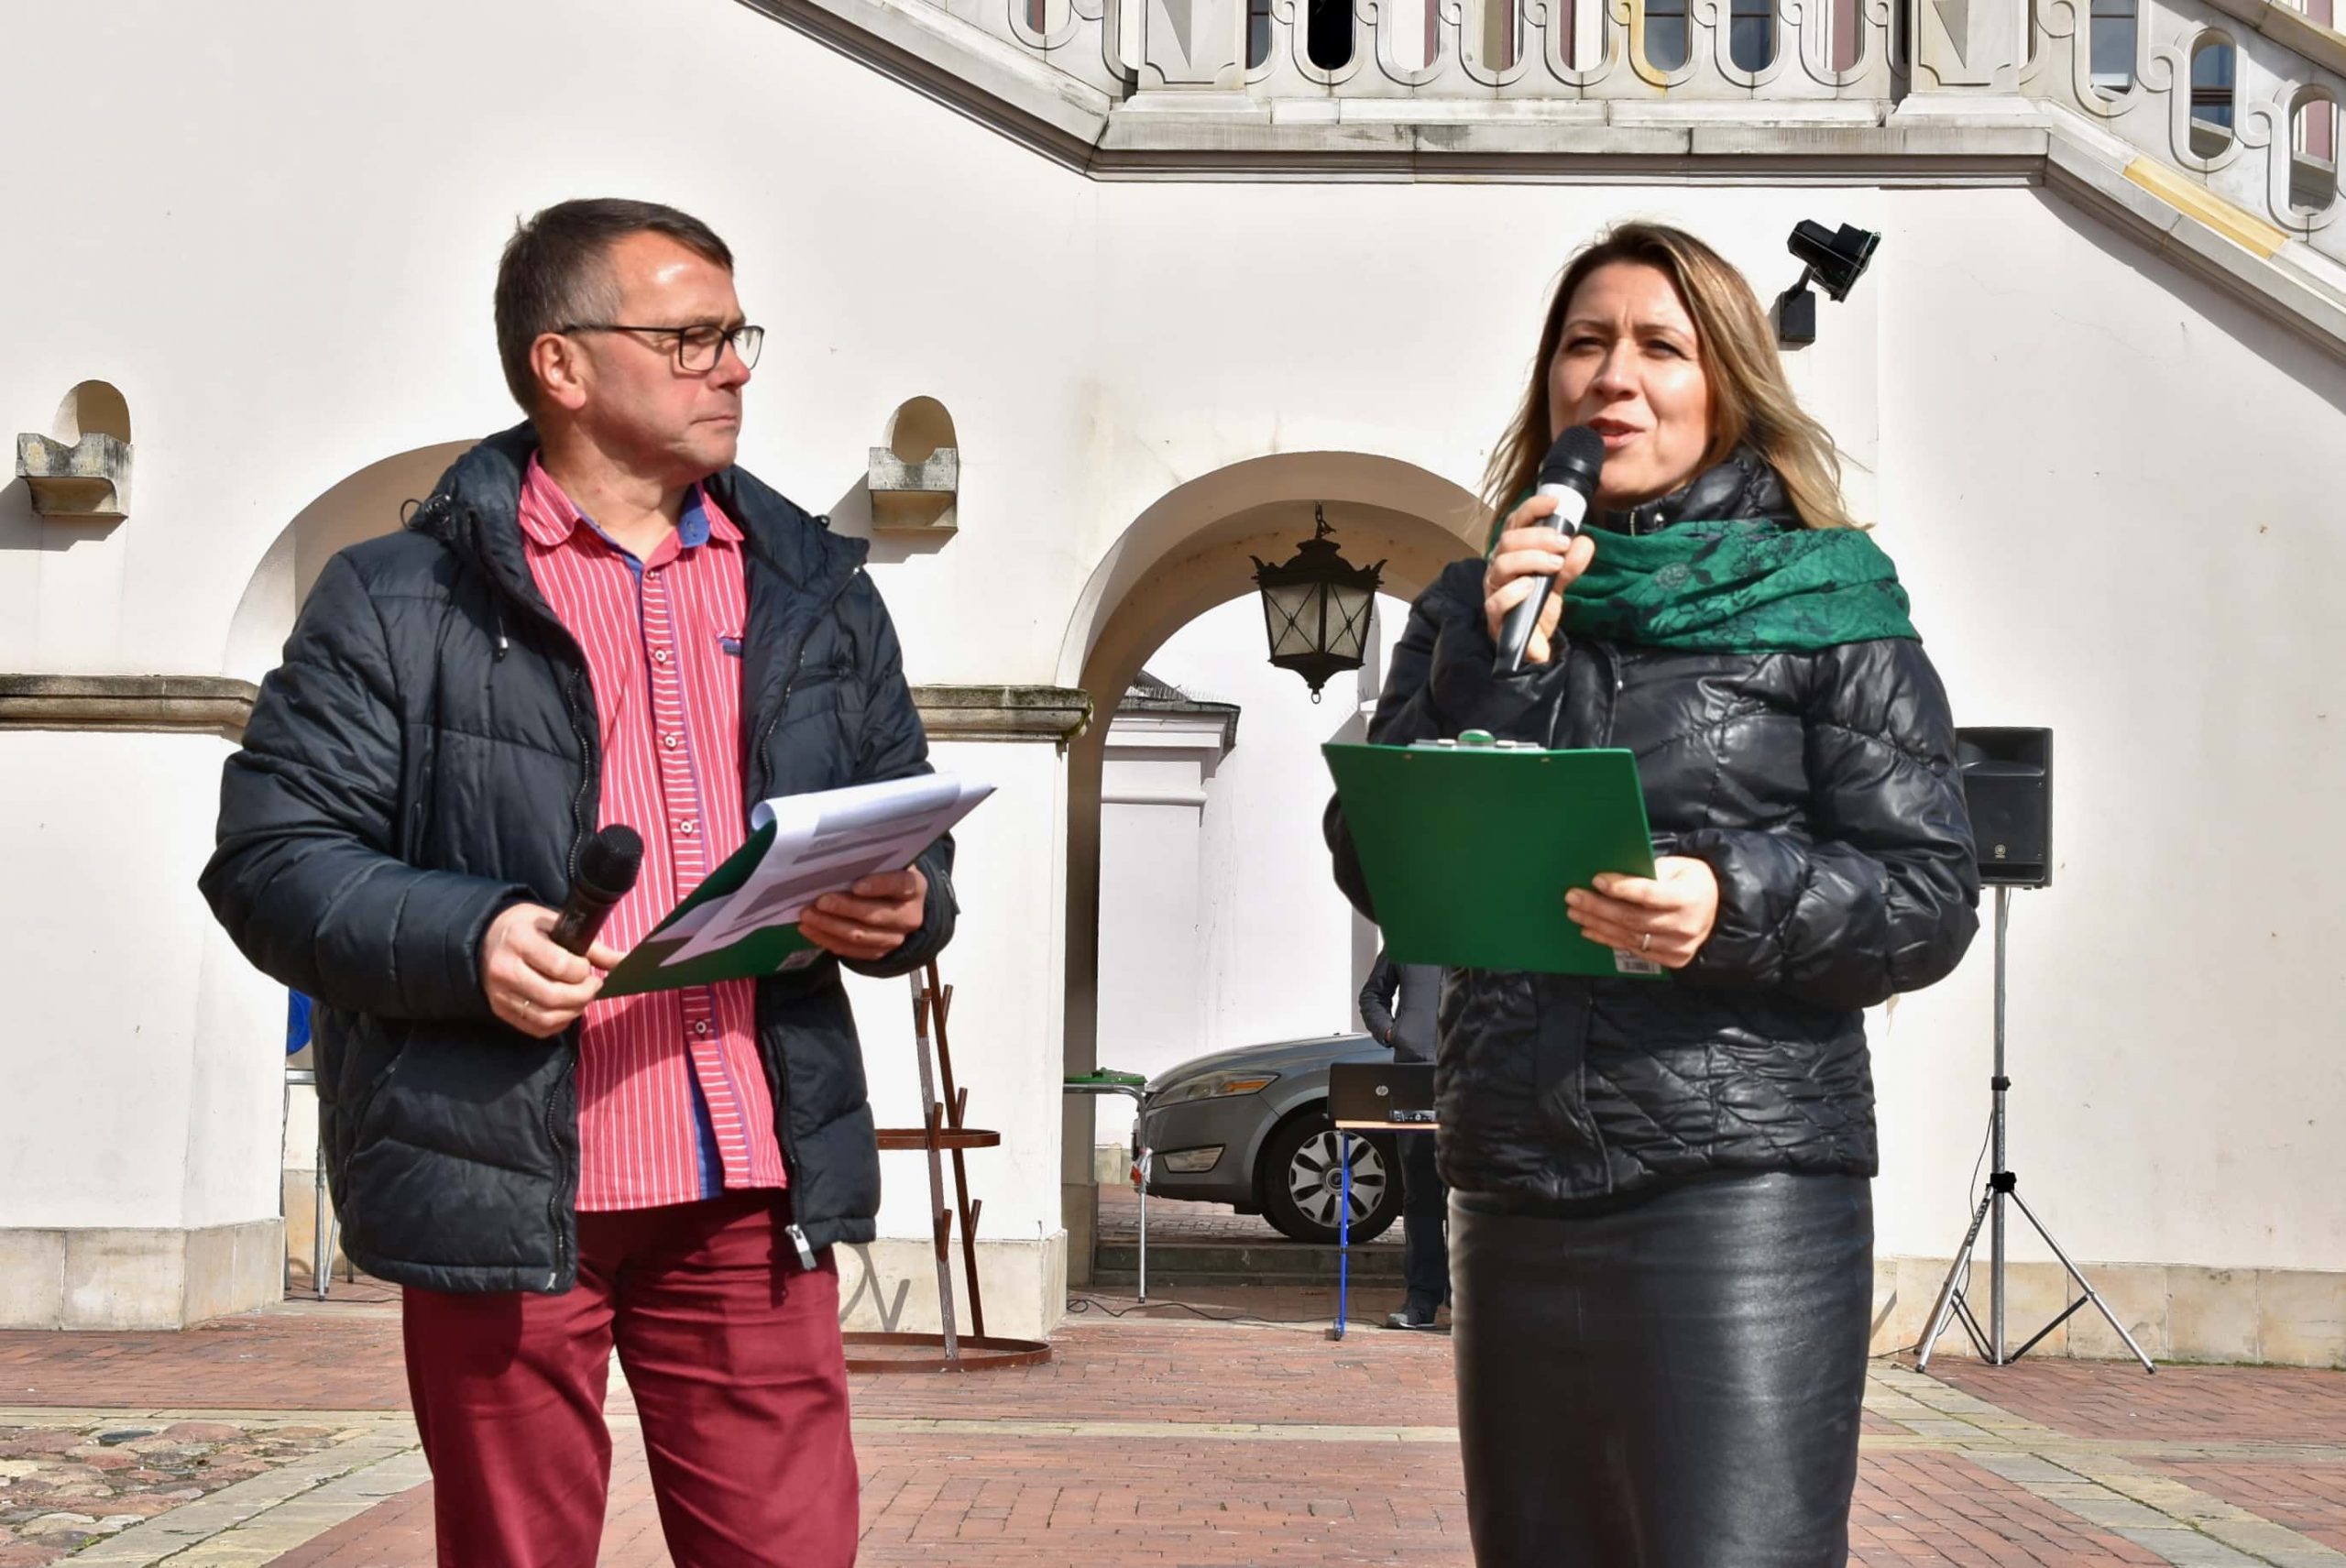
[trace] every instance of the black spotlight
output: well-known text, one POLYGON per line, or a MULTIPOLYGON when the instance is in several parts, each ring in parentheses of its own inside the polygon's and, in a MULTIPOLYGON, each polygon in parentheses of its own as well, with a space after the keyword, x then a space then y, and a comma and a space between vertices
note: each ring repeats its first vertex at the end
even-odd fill
POLYGON ((1800 280, 1778 300, 1779 343, 1790 346, 1814 343, 1816 335, 1816 300, 1809 285, 1813 280, 1836 302, 1843 300, 1865 270, 1880 240, 1880 235, 1844 224, 1836 232, 1811 220, 1796 224, 1787 247, 1805 266, 1800 280))

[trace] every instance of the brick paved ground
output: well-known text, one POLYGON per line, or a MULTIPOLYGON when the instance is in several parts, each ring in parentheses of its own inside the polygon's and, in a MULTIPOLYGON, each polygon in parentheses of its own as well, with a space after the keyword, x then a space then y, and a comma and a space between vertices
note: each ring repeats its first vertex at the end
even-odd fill
POLYGON ((405 1409, 398 1317, 379 1305, 355 1309, 324 1303, 300 1312, 258 1313, 221 1320, 179 1333, 0 1332, 0 1406, 79 1406, 95 1409, 154 1406, 218 1409, 405 1409))
POLYGON ((1943 1453, 1895 1453, 1866 1456, 1852 1510, 1852 1562, 1881 1568, 1893 1564, 2058 1564, 2085 1568, 2105 1564, 2159 1564, 2166 1561, 2154 1552, 2091 1525, 1977 1465, 1943 1453))
POLYGON ((2249 1439, 2270 1442, 2346 1443, 2346 1372, 2286 1368, 2163 1365, 2154 1376, 2126 1364, 2050 1359, 1995 1369, 1967 1360, 1935 1361, 1932 1375, 2019 1414, 2082 1438, 2206 1442, 2249 1439))
POLYGON ((2157 1469, 2218 1498, 2287 1526, 2330 1549, 2346 1554, 2346 1461, 2323 1464, 2260 1463, 2238 1459, 2217 1462, 2155 1461, 2157 1469))
MULTIPOLYGON (((1447 1337, 1360 1330, 1339 1344, 1312 1329, 1077 1318, 1062 1332, 1050 1365, 983 1375, 859 1376, 855 1393, 865 1505, 864 1563, 1210 1565, 1288 1563, 1467 1565, 1447 1337)), ((2125 1365, 2044 1362, 1997 1370, 1942 1360, 1931 1379, 1890 1363, 1876 1364, 1853 1526, 1854 1561, 1869 1568, 1923 1564, 2346 1565, 2346 1374, 2172 1367, 2151 1379, 2125 1365)), ((183 1560, 306 1567, 428 1563, 430 1491, 402 1413, 394 1312, 356 1292, 333 1302, 250 1316, 181 1335, 0 1334, 0 1426, 91 1430, 93 1421, 199 1418, 224 1410, 334 1411, 335 1447, 220 1490, 83 1550, 72 1567, 145 1568, 203 1543, 183 1560)), ((621 1403, 604 1562, 617 1568, 665 1563, 638 1442, 621 1403)), ((0 1541, 0 1565, 51 1560, 38 1541, 0 1541)))

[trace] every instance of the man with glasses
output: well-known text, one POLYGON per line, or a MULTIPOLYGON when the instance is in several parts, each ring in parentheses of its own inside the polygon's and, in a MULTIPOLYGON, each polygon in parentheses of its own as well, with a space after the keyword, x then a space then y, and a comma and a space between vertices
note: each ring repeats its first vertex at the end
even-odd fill
POLYGON ((497 335, 508 385, 531 418, 460 458, 398 534, 349 548, 327 565, 225 770, 218 848, 202 886, 225 927, 263 970, 315 998, 322 1126, 347 1255, 400 1286, 410 1390, 433 1473, 440 1562, 508 1568, 593 1563, 605 1513, 610 1445, 601 1411, 614 1349, 634 1396, 667 1545, 678 1565, 850 1563, 858 1507, 831 1247, 873 1237, 880 1169, 842 969, 902 975, 933 957, 951 935, 950 844, 816 904, 802 922, 813 959, 775 976, 597 1001, 600 974, 741 843, 757 800, 927 772, 925 740, 887 614, 861 564, 865 553, 734 466, 745 389, 763 336, 740 311, 726 245, 696 219, 650 203, 578 200, 539 213, 508 244, 495 290, 497 335), (613 822, 638 828, 645 847, 641 875, 583 958, 549 939, 586 837, 613 822))

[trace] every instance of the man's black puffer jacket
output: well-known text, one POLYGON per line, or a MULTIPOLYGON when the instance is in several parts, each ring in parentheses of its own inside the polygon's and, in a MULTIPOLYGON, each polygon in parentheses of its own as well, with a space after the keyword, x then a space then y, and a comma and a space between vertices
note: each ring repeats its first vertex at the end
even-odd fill
MULTIPOLYGON (((1393 745, 1477 729, 1554 747, 1626 747, 1636 752, 1658 853, 1704 858, 1716 872, 1721 896, 1714 931, 1691 965, 1660 981, 1459 970, 1446 974, 1440 1015, 1439 1102, 1442 1173, 1453 1188, 1541 1202, 1578 1200, 1718 1171, 1874 1174, 1878 1167, 1869 1067, 1859 1009, 1938 981, 1957 965, 1977 927, 1978 874, 1945 693, 1918 642, 1878 640, 1802 652, 1712 654, 1572 639, 1545 664, 1497 678, 1483 609, 1483 560, 1452 565, 1418 600, 1394 652, 1369 739, 1393 745)), ((1683 520, 1772 517, 1797 527, 1775 475, 1755 458, 1736 456, 1654 507, 1595 521, 1643 532, 1683 520)), ((1342 811, 1332 802, 1326 823, 1340 884, 1365 914, 1374 915, 1342 811)))
MULTIPOLYGON (((349 547, 327 564, 225 771, 217 848, 200 885, 227 931, 258 969, 314 998, 319 1094, 328 1169, 347 1253, 364 1269, 400 1283, 444 1291, 566 1290, 575 1279, 578 1153, 574 1080, 576 1031, 538 1042, 493 1016, 477 972, 480 939, 497 913, 520 900, 560 905, 598 815, 599 729, 584 656, 534 587, 516 521, 520 486, 537 440, 526 425, 486 442, 455 463, 402 532, 349 547)), ((884 607, 861 565, 865 545, 838 537, 742 471, 727 470, 709 486, 748 539, 742 687, 745 810, 758 799, 929 772, 925 738, 884 607)), ((758 982, 757 1020, 798 1228, 810 1248, 872 1239, 881 1182, 857 1034, 835 959, 758 982)), ((870 973, 901 974, 934 957, 952 934, 949 840, 921 858, 930 887, 925 927, 870 973)))

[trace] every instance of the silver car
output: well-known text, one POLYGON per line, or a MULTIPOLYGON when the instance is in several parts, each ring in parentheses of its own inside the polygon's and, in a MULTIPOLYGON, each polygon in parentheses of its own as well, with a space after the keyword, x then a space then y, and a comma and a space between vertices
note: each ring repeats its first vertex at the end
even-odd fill
MULTIPOLYGON (((1349 1033, 1221 1051, 1182 1063, 1148 1082, 1139 1114, 1135 1147, 1152 1151, 1147 1188, 1152 1196, 1230 1204, 1241 1213, 1260 1214, 1287 1236, 1305 1243, 1336 1242, 1343 1177, 1337 1135, 1328 1116, 1328 1069, 1337 1062, 1388 1062, 1393 1052, 1365 1034, 1349 1033)), ((1389 1228, 1401 1211, 1401 1190, 1392 1142, 1381 1134, 1352 1136, 1351 1240, 1369 1241, 1389 1228)))

